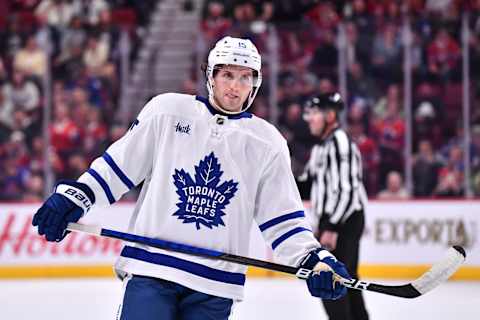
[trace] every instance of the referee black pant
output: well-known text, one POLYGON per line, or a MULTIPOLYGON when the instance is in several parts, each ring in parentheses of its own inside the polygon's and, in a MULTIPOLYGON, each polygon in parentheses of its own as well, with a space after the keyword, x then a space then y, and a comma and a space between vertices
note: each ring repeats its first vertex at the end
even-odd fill
MULTIPOLYGON (((359 247, 360 239, 362 235, 364 227, 364 212, 361 210, 353 212, 339 231, 338 236, 336 249, 331 252, 337 259, 344 263, 350 275, 354 278, 358 279, 357 268, 358 270, 359 247)), ((361 291, 357 290, 348 290, 346 296, 338 300, 321 300, 330 320, 369 320, 361 291)))

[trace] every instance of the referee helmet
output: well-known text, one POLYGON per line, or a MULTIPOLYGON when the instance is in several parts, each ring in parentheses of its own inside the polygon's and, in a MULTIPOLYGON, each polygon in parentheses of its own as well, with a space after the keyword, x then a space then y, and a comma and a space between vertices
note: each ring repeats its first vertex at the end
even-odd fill
POLYGON ((329 92, 331 93, 326 93, 313 96, 306 101, 304 105, 305 110, 314 109, 324 110, 331 109, 337 112, 341 112, 344 108, 344 104, 340 94, 337 92, 329 92))

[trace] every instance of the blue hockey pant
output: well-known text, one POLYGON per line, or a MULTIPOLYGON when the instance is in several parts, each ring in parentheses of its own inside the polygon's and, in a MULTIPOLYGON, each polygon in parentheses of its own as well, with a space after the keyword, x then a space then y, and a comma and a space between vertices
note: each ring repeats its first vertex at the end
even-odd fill
POLYGON ((234 300, 215 296, 196 291, 175 283, 160 279, 149 277, 133 275, 130 279, 126 280, 125 290, 122 304, 119 309, 118 319, 125 320, 227 320, 231 313, 234 300))

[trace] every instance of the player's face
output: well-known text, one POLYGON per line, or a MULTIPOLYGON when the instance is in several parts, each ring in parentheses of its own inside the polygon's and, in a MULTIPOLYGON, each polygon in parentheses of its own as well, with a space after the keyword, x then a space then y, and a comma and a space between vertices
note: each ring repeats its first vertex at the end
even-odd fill
POLYGON ((251 68, 236 66, 222 66, 216 74, 213 80, 213 84, 214 98, 216 102, 221 107, 228 111, 237 112, 241 110, 244 103, 248 97, 253 87, 253 72, 251 68))
POLYGON ((315 108, 311 108, 313 109, 306 109, 303 115, 304 120, 308 123, 311 134, 315 136, 320 137, 324 131, 324 129, 326 125, 326 113, 315 108))

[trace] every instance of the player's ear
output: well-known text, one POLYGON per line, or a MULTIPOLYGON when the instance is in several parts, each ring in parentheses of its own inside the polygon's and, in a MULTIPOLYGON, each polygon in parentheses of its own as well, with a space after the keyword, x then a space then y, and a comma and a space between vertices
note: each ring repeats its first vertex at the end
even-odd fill
POLYGON ((332 109, 329 109, 326 113, 327 121, 329 122, 333 122, 335 121, 337 116, 336 112, 332 109))

